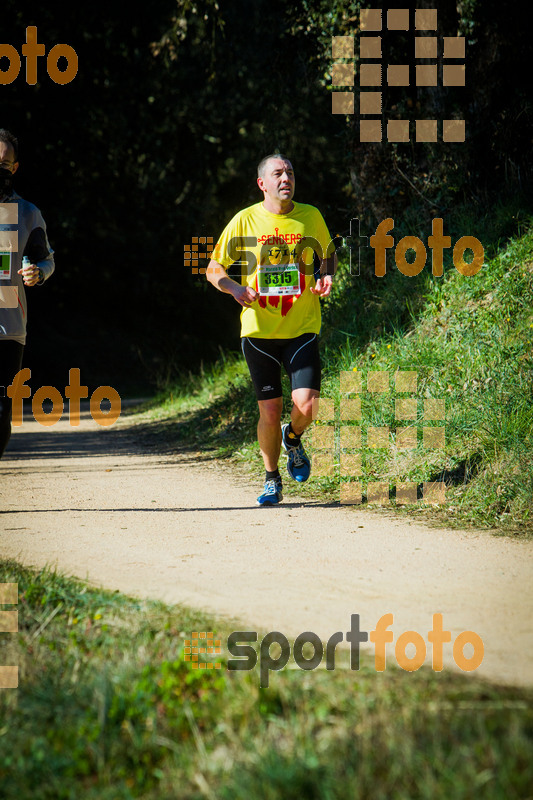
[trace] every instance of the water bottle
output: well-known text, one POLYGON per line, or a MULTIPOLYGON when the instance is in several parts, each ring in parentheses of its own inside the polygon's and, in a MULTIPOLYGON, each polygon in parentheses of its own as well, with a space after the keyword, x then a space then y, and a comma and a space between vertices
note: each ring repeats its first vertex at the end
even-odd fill
MULTIPOLYGON (((31 262, 28 256, 23 256, 22 263, 22 269, 24 269, 24 267, 32 265, 31 264, 31 262)), ((24 279, 24 274, 23 277, 24 279)))

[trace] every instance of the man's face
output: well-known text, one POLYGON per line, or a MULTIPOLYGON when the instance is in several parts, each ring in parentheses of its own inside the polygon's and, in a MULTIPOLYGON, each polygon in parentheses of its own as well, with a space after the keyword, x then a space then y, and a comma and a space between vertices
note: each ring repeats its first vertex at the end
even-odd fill
POLYGON ((9 171, 13 174, 17 171, 19 164, 15 160, 14 150, 12 144, 0 141, 0 169, 5 169, 9 171))
POLYGON ((287 160, 273 158, 266 163, 263 175, 257 179, 259 187, 272 201, 290 201, 294 195, 295 187, 295 181, 294 172, 291 163, 287 160))

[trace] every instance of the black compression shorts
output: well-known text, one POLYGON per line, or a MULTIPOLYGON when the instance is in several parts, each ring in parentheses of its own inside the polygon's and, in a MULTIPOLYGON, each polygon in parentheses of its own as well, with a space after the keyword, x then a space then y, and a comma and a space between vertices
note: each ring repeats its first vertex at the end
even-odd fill
POLYGON ((283 364, 291 382, 291 390, 305 388, 320 390, 321 370, 317 334, 307 333, 291 339, 268 339, 252 337, 243 337, 241 341, 243 353, 247 363, 258 401, 282 396, 281 365, 283 364))

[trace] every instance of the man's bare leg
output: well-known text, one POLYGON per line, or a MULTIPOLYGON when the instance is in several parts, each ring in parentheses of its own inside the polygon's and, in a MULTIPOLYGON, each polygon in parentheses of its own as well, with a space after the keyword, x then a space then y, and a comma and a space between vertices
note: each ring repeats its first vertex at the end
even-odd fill
POLYGON ((266 471, 273 472, 278 468, 278 464, 281 447, 281 428, 280 424, 283 405, 283 399, 281 397, 271 399, 258 401, 259 411, 260 414, 257 429, 257 436, 266 471))
POLYGON ((313 400, 319 396, 318 390, 304 388, 293 390, 292 395, 293 403, 290 425, 282 426, 282 440, 288 456, 287 468, 289 475, 298 482, 305 482, 309 477, 311 469, 311 463, 300 440, 300 436, 311 422, 313 414, 313 400))
POLYGON ((312 421, 313 400, 319 397, 319 391, 312 389, 301 388, 292 391, 293 407, 291 413, 291 423, 293 431, 296 435, 300 436, 312 421))

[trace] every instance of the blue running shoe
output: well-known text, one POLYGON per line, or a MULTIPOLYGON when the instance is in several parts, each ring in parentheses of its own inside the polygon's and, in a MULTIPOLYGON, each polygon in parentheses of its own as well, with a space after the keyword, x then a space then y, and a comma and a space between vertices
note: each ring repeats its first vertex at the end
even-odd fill
POLYGON ((298 482, 304 482, 308 480, 311 470, 310 460, 305 451, 301 443, 297 446, 292 446, 287 442, 286 435, 288 428, 288 424, 282 425, 282 441, 283 447, 286 452, 288 457, 287 468, 289 475, 298 482))
POLYGON ((282 484, 280 478, 273 478, 265 481, 265 486, 264 491, 257 499, 257 504, 261 506, 266 505, 274 505, 279 503, 283 499, 282 488, 282 484))

